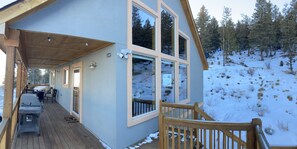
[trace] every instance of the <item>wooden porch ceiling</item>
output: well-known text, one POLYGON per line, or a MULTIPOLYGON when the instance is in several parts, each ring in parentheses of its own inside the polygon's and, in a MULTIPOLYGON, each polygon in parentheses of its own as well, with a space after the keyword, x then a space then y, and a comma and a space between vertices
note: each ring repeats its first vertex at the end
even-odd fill
POLYGON ((25 31, 21 31, 21 46, 20 50, 22 50, 28 62, 29 67, 34 68, 53 68, 81 57, 86 55, 92 52, 99 50, 112 44, 114 44, 110 42, 102 41, 84 38, 64 35, 37 32, 25 31))

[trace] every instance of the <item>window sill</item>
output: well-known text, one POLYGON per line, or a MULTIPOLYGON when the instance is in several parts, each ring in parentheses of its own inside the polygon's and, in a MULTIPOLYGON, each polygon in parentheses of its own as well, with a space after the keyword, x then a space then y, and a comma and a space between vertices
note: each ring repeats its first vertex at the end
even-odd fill
POLYGON ((144 114, 134 117, 129 116, 127 124, 128 127, 131 127, 144 122, 154 118, 158 116, 158 110, 157 110, 144 114))

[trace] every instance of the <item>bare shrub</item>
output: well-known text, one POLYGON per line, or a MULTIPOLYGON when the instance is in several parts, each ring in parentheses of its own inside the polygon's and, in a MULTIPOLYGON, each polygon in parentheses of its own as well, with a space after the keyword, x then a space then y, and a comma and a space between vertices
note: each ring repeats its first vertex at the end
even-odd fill
POLYGON ((251 68, 250 67, 247 71, 247 75, 248 74, 251 76, 253 76, 255 72, 255 69, 251 68))
POLYGON ((284 131, 288 131, 289 130, 288 125, 288 123, 287 122, 279 121, 278 120, 278 124, 277 124, 279 128, 280 129, 284 131))
POLYGON ((266 69, 271 69, 271 63, 272 62, 269 61, 265 62, 266 69))
POLYGON ((280 61, 280 65, 281 67, 285 64, 284 63, 283 61, 280 61))

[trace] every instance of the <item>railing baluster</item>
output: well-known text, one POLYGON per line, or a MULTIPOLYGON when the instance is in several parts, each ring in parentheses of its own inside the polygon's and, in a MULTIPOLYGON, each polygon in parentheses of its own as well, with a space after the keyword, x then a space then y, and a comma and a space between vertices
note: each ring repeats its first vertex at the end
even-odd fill
POLYGON ((242 146, 241 141, 241 129, 239 132, 239 136, 238 149, 241 149, 241 144, 242 146))
POLYGON ((232 131, 232 149, 234 149, 234 131, 232 129, 231 133, 232 131))
POLYGON ((218 147, 220 147, 220 130, 218 128, 218 147))
POLYGON ((209 148, 212 149, 212 130, 210 128, 209 133, 209 148))
POLYGON ((204 144, 204 148, 206 148, 206 129, 204 127, 203 132, 204 139, 203 137, 204 141, 203 139, 204 144))
POLYGON ((176 148, 175 147, 175 136, 174 131, 175 133, 174 128, 174 126, 172 124, 171 128, 172 134, 171 138, 172 136, 172 149, 176 148))
POLYGON ((226 149, 226 136, 224 132, 223 133, 223 149, 226 149))
POLYGON ((193 149, 193 129, 191 128, 189 129, 190 133, 190 148, 193 149))
POLYGON ((186 149, 186 147, 187 145, 186 146, 187 140, 186 134, 187 128, 188 127, 184 127, 184 149, 186 149))
POLYGON ((213 142, 214 149, 216 148, 216 129, 214 129, 213 135, 214 135, 213 140, 214 144, 213 142))
POLYGON ((181 140, 181 136, 180 138, 181 134, 180 135, 181 131, 180 133, 180 127, 178 127, 178 141, 177 139, 178 145, 178 149, 180 149, 180 148, 181 142, 180 144, 181 140))
POLYGON ((199 139, 199 129, 197 127, 196 132, 197 132, 196 135, 196 149, 199 149, 200 148, 199 139))

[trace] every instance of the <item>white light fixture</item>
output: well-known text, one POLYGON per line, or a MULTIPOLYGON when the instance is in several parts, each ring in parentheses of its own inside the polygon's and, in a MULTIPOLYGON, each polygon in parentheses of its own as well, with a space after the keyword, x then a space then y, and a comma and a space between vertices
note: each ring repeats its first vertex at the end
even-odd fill
POLYGON ((128 56, 133 52, 131 50, 127 49, 122 49, 120 53, 117 53, 117 55, 121 58, 129 59, 128 58, 128 56))
POLYGON ((93 70, 97 67, 97 63, 93 61, 89 64, 89 68, 92 70, 93 70))
POLYGON ((51 37, 48 35, 47 39, 49 43, 50 41, 51 43, 51 37))

